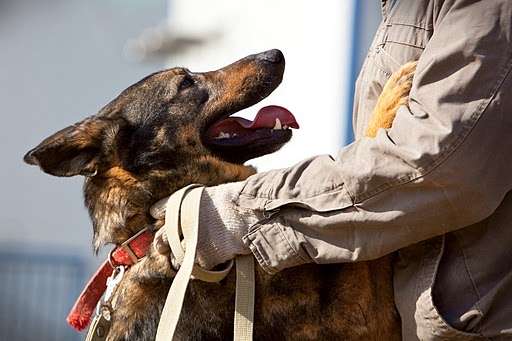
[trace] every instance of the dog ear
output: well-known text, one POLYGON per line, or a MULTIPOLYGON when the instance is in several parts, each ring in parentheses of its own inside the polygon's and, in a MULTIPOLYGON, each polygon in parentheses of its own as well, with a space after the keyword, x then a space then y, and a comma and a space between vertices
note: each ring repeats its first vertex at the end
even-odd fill
POLYGON ((25 162, 32 165, 37 165, 46 173, 57 176, 63 176, 67 177, 76 175, 93 176, 97 171, 98 161, 101 153, 103 136, 106 128, 110 123, 103 119, 92 117, 61 130, 42 141, 38 146, 28 152, 24 157, 25 162))

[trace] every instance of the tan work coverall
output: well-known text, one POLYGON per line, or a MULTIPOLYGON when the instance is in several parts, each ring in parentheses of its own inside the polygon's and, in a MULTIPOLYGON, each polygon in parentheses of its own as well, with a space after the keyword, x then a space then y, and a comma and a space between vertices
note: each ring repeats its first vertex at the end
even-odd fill
POLYGON ((289 168, 257 174, 247 179, 234 204, 254 210, 280 211, 269 219, 254 225, 244 239, 263 268, 270 272, 309 262, 323 263, 352 262, 374 259, 398 250, 394 276, 396 301, 402 320, 405 340, 451 340, 512 339, 512 165, 512 0, 398 0, 383 2, 383 18, 358 80, 354 114, 355 142, 341 150, 336 160, 329 156, 314 157, 289 168), (387 78, 403 64, 412 60, 419 60, 410 95, 409 105, 400 108, 391 129, 380 131, 375 139, 365 138, 363 133, 377 99, 387 78))

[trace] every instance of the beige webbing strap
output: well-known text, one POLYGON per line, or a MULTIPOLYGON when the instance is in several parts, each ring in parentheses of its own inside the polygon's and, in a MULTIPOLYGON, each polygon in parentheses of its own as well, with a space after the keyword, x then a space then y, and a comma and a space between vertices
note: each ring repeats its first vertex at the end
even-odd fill
POLYGON ((111 325, 111 321, 106 319, 102 314, 95 316, 88 331, 86 335, 85 341, 105 341, 108 335, 111 325))
POLYGON ((236 294, 235 305, 234 328, 234 340, 241 341, 252 340, 253 332, 254 302, 255 287, 254 268, 254 261, 252 255, 247 255, 245 256, 238 256, 236 259, 236 294))
MULTIPOLYGON (((156 335, 156 341, 168 341, 172 340, 178 323, 188 283, 191 277, 208 282, 217 282, 223 279, 229 272, 234 262, 230 262, 226 269, 219 271, 211 271, 205 270, 194 264, 198 239, 199 211, 200 200, 204 187, 197 185, 189 185, 173 194, 169 199, 166 208, 165 225, 161 228, 165 228, 171 250, 175 258, 181 265, 174 279, 165 302, 156 335), (186 244, 184 249, 180 236, 180 231, 186 244)), ((254 267, 252 256, 237 257, 237 288, 235 308, 235 341, 247 341, 252 340, 252 326, 254 295, 254 267)))
MULTIPOLYGON (((182 231, 186 240, 188 252, 183 255, 180 268, 173 281, 164 305, 157 331, 156 337, 156 341, 168 341, 172 340, 178 322, 184 299, 185 294, 191 274, 193 269, 195 257, 195 253, 198 237, 196 233, 185 237, 185 231, 182 231)), ((166 209, 166 218, 176 217, 179 222, 180 205, 168 205, 166 209)), ((169 202, 180 203, 188 190, 192 190, 194 188, 184 188, 170 197, 169 202)), ((166 223, 163 228, 166 228, 169 240, 173 232, 170 223, 166 223)), ((202 190, 200 189, 189 194, 196 196, 201 194, 202 190)), ((173 250, 175 253, 177 250, 173 250)))
MULTIPOLYGON (((184 225, 192 233, 198 233, 198 224, 199 208, 201 195, 200 193, 194 198, 187 197, 188 206, 182 209, 184 197, 190 190, 194 189, 202 193, 202 185, 193 184, 179 190, 169 197, 166 207, 165 220, 165 225, 161 228, 165 228, 168 240, 172 253, 178 264, 182 264, 185 254, 185 250, 180 235, 185 233, 182 230, 184 225)), ((233 265, 232 260, 225 269, 218 271, 211 270, 207 271, 198 266, 193 266, 192 277, 207 282, 218 282, 224 278, 230 271, 233 265)), ((185 243, 189 243, 187 240, 185 243)))

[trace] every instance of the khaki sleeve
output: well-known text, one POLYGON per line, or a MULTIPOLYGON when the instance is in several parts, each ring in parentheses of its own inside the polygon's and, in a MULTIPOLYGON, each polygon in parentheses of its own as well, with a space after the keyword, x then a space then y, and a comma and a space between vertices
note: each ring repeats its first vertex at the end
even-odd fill
POLYGON ((411 244, 476 223, 492 214, 512 186, 512 80, 510 74, 512 63, 512 2, 508 0, 498 1, 461 1, 446 1, 435 24, 434 33, 419 61, 410 96, 409 105, 401 107, 390 130, 380 130, 376 139, 363 138, 342 149, 337 159, 322 157, 307 160, 291 168, 258 174, 248 179, 237 201, 237 205, 265 211, 267 218, 251 227, 244 239, 262 266, 269 272, 308 262, 324 263, 357 261, 374 259, 411 244))

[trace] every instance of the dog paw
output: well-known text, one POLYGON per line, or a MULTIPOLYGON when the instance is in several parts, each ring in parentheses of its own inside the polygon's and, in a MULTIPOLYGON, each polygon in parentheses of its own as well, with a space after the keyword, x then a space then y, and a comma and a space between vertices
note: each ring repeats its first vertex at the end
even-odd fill
POLYGON ((397 71, 393 73, 385 85, 377 101, 377 103, 373 111, 372 118, 369 123, 365 135, 368 137, 375 137, 379 129, 382 128, 387 129, 391 127, 397 111, 400 106, 407 104, 414 74, 418 63, 414 61, 405 64, 397 71))

